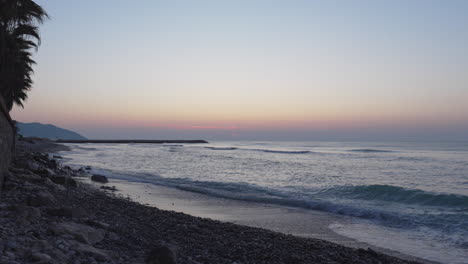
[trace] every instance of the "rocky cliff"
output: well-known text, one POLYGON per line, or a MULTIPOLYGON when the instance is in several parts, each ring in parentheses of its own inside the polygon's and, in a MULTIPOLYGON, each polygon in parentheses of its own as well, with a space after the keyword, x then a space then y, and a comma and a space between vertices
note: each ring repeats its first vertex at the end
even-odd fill
MULTIPOLYGON (((8 171, 8 167, 12 158, 14 151, 15 134, 14 129, 14 124, 5 105, 3 98, 0 95, 0 187, 3 186, 3 180, 5 175, 8 171)), ((0 196, 1 194, 1 187, 0 189, 0 196)))

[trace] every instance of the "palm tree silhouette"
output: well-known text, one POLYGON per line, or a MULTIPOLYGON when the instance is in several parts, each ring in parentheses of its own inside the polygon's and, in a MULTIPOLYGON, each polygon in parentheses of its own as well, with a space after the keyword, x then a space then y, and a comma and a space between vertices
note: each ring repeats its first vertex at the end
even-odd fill
POLYGON ((8 110, 12 110, 13 104, 23 107, 23 103, 27 98, 27 92, 31 89, 32 83, 31 76, 33 72, 32 66, 36 63, 32 58, 31 50, 37 49, 40 43, 40 39, 38 27, 48 16, 44 9, 31 0, 0 0, 0 93, 4 99, 8 110))

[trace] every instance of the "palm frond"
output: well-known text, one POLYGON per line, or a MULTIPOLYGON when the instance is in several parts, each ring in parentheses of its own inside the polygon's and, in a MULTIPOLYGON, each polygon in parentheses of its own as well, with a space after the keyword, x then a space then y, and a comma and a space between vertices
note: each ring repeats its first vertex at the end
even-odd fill
POLYGON ((4 98, 10 111, 14 104, 23 107, 24 102, 27 98, 27 93, 31 88, 33 83, 31 77, 33 73, 33 66, 36 62, 32 58, 32 54, 31 49, 37 49, 40 44, 40 38, 38 25, 43 23, 48 16, 44 9, 31 0, 0 0, 0 93, 4 98))

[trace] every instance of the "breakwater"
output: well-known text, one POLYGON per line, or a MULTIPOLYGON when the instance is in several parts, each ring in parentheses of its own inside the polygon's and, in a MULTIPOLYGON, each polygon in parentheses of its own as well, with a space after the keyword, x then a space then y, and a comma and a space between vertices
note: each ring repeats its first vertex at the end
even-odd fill
POLYGON ((54 142, 61 143, 103 143, 124 144, 135 143, 154 144, 201 144, 208 143, 207 141, 203 140, 57 140, 54 142))

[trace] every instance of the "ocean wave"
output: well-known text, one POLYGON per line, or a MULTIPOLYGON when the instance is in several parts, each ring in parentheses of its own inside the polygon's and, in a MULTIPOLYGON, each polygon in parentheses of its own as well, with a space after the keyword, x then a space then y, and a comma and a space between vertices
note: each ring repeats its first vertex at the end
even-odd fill
POLYGON ((254 151, 268 153, 287 154, 303 154, 312 153, 312 151, 304 150, 283 150, 263 149, 247 148, 227 147, 204 147, 204 148, 212 150, 230 150, 249 151, 254 151))
POLYGON ((271 153, 286 154, 304 154, 311 153, 311 151, 304 150, 296 151, 290 150, 292 151, 284 150, 278 150, 260 149, 249 149, 255 151, 259 151, 267 153, 271 153))
MULTIPOLYGON (((207 195, 217 197, 250 202, 300 208, 325 212, 340 215, 359 218, 377 222, 388 227, 397 228, 418 230, 420 228, 429 228, 442 234, 453 234, 459 238, 460 234, 468 234, 466 227, 468 223, 468 216, 465 209, 459 213, 450 210, 436 214, 427 214, 420 210, 417 212, 409 212, 389 210, 384 207, 367 206, 353 201, 343 202, 336 200, 328 200, 321 197, 310 197, 257 186, 244 183, 236 183, 193 182, 172 185, 172 187, 183 190, 207 195)), ((457 239, 452 242, 461 247, 466 247, 465 243, 467 243, 466 239, 457 239)))
POLYGON ((97 148, 89 147, 85 147, 73 145, 73 149, 74 148, 81 150, 94 151, 98 150, 97 148))
POLYGON ((404 161, 426 161, 429 159, 425 157, 398 157, 397 160, 404 161))
POLYGON ((390 150, 374 149, 353 149, 348 151, 354 152, 371 153, 382 153, 395 152, 390 150))
POLYGON ((443 206, 468 208, 468 196, 458 195, 454 194, 436 193, 415 189, 408 189, 396 186, 386 185, 362 185, 358 186, 343 186, 330 188, 322 191, 321 195, 331 195, 344 198, 353 199, 376 200, 391 202, 395 202, 407 204, 415 204, 427 206, 443 206))
POLYGON ((376 211, 367 209, 359 208, 353 206, 336 204, 332 202, 318 199, 314 200, 309 199, 295 198, 291 195, 283 194, 276 190, 270 190, 265 188, 257 187, 248 184, 232 183, 228 184, 224 183, 204 182, 198 182, 198 184, 179 184, 175 186, 171 186, 182 190, 194 192, 211 196, 236 200, 251 202, 270 204, 316 210, 357 217, 368 219, 382 219, 386 220, 399 221, 399 217, 394 214, 381 211, 376 211))
POLYGON ((441 231, 447 233, 467 233, 466 228, 468 221, 467 210, 468 206, 467 201, 468 197, 443 194, 434 194, 416 190, 409 190, 399 187, 383 185, 357 186, 345 186, 332 188, 325 190, 309 190, 309 194, 305 194, 306 190, 299 191, 274 189, 243 182, 232 182, 198 181, 187 178, 167 178, 154 174, 135 174, 96 169, 92 168, 92 173, 98 173, 111 178, 135 182, 154 184, 202 194, 209 196, 249 202, 268 204, 314 210, 375 221, 390 227, 415 229, 423 227, 441 231), (391 210, 385 206, 378 207, 357 201, 357 199, 375 199, 384 201, 415 202, 422 206, 415 212, 407 211, 391 210), (444 205, 443 209, 437 214, 425 214, 424 205, 444 205), (421 192, 425 195, 420 198, 414 198, 411 194, 421 192), (331 193, 341 198, 330 197, 331 193), (413 198, 401 198, 406 195, 413 198))
POLYGON ((225 198, 271 203, 275 203, 283 205, 313 209, 319 209, 324 205, 318 204, 311 205, 320 200, 330 200, 330 198, 346 199, 351 201, 356 200, 361 200, 393 202, 403 204, 410 204, 424 206, 438 206, 446 208, 468 210, 468 196, 454 194, 436 193, 415 189, 408 189, 396 186, 386 185, 369 185, 347 186, 340 186, 324 189, 294 191, 294 188, 288 190, 272 189, 251 184, 235 182, 195 181, 188 178, 167 178, 152 174, 130 174, 114 173, 106 171, 98 171, 112 178, 116 178, 125 180, 150 183, 189 190, 225 198))
POLYGON ((203 148, 214 150, 235 150, 239 148, 234 147, 205 147, 203 148))

